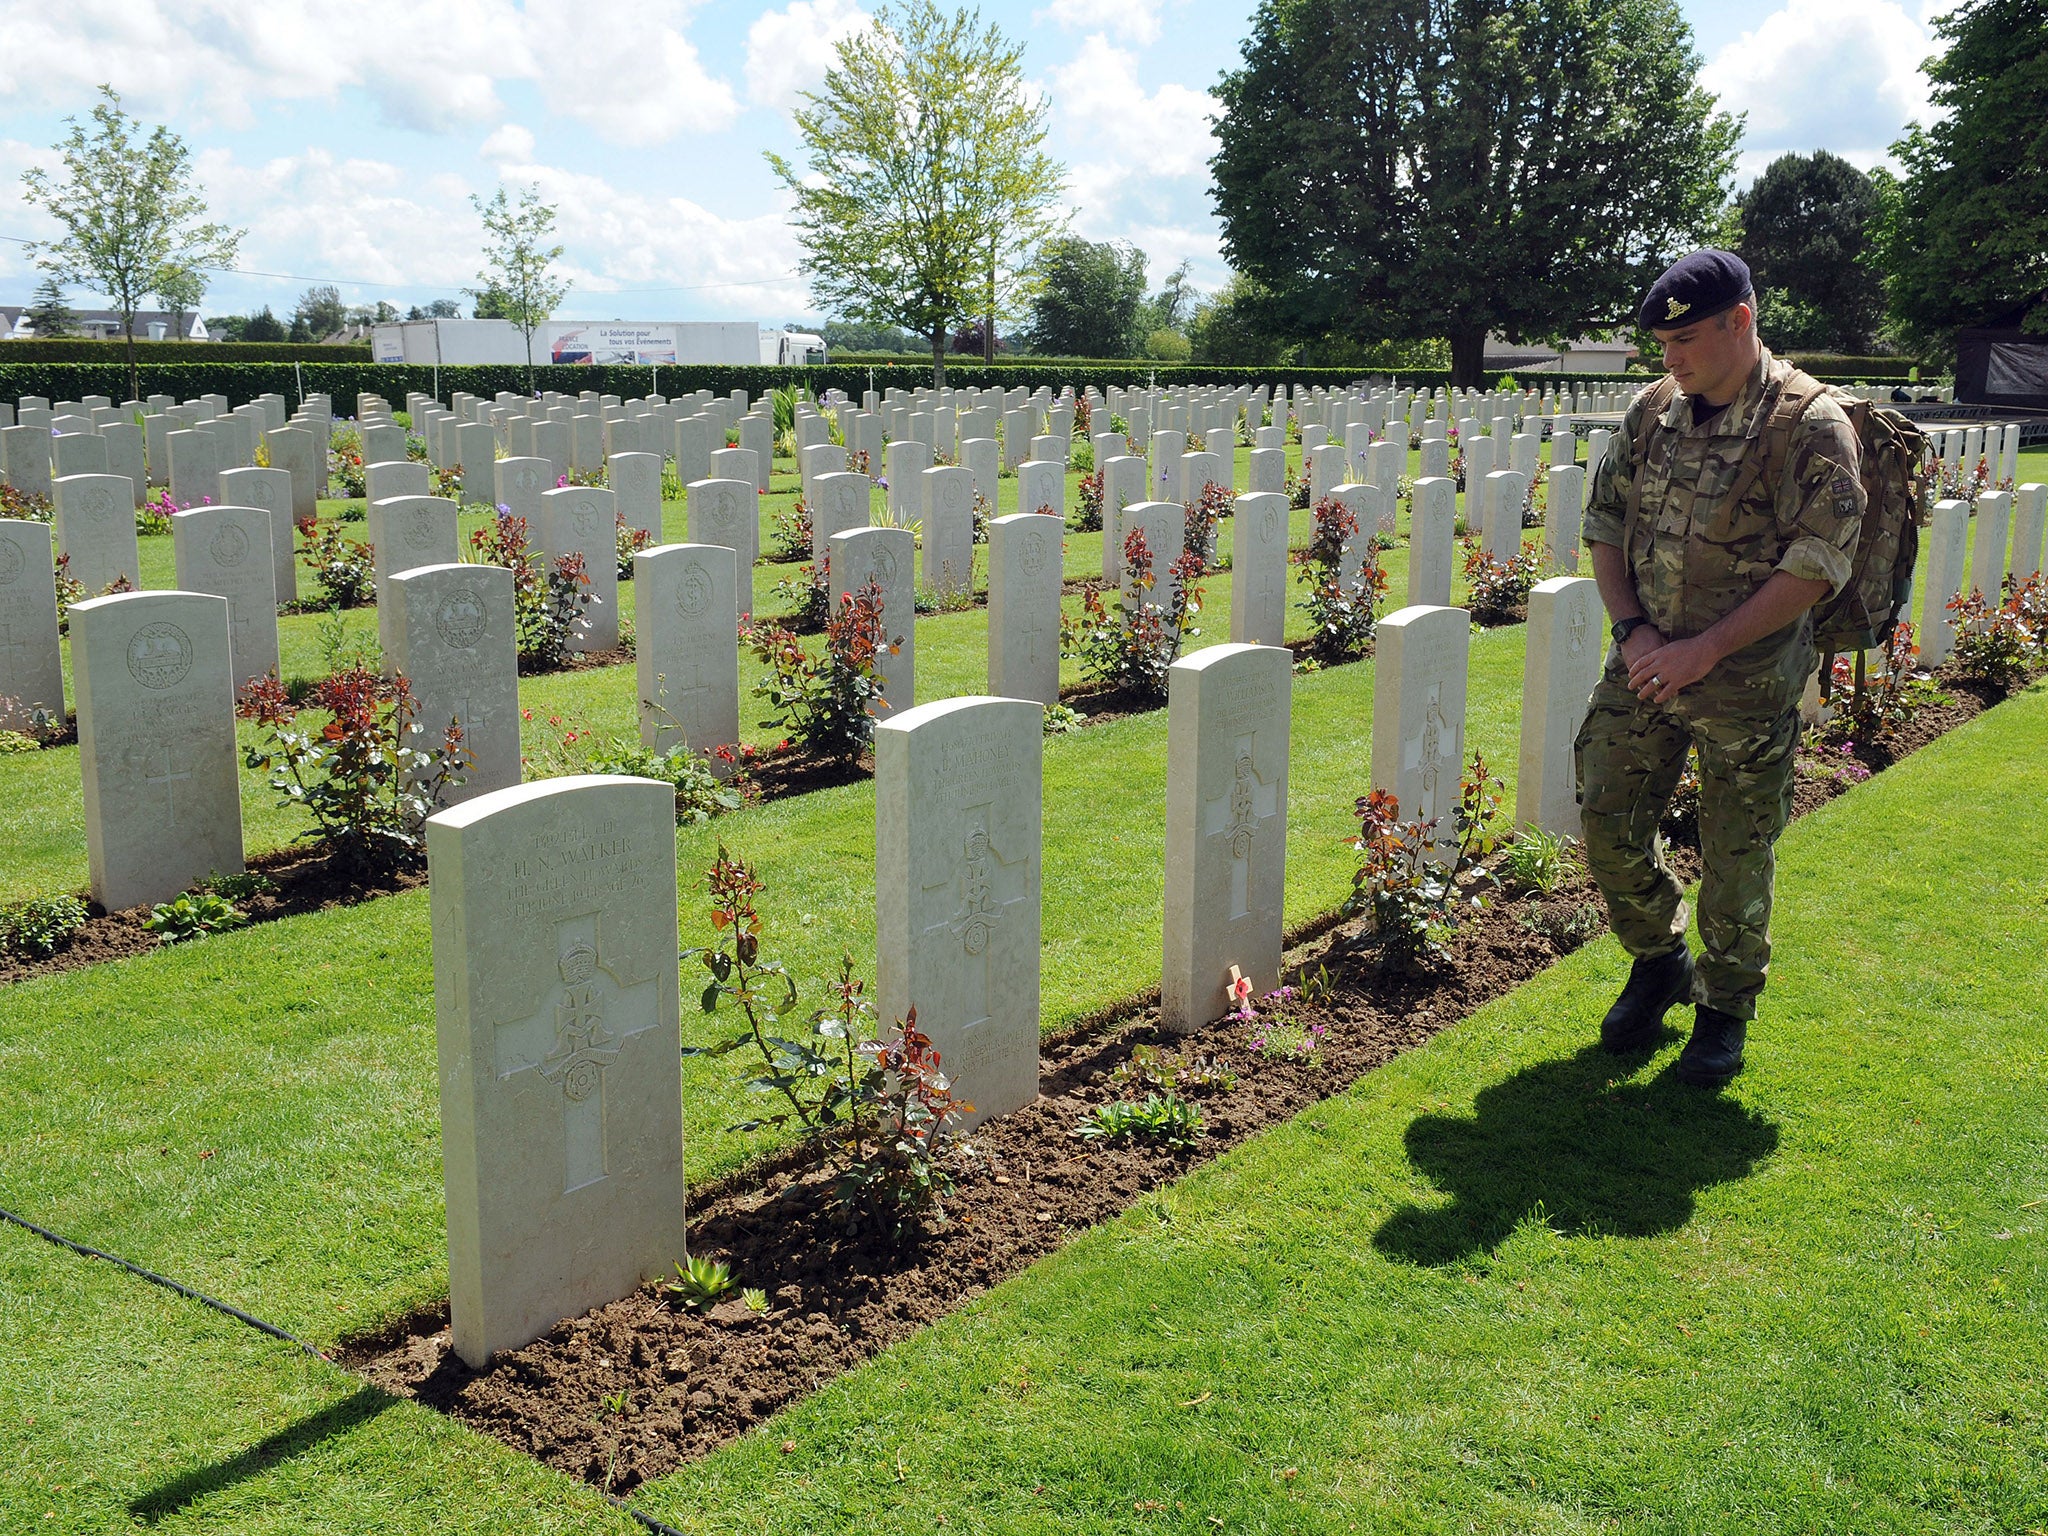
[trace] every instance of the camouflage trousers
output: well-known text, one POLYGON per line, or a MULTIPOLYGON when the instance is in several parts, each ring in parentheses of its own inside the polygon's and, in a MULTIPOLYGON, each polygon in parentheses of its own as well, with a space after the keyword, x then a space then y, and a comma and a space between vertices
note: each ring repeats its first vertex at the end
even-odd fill
POLYGON ((1698 749, 1700 780, 1700 839, 1704 867, 1698 895, 1701 944, 1692 1000, 1745 1020, 1753 1018, 1767 976, 1776 841, 1790 818, 1794 789, 1793 767, 1800 726, 1796 705, 1777 714, 1717 716, 1682 713, 1640 700, 1627 689, 1625 676, 1609 673, 1597 683, 1575 745, 1576 785, 1590 871, 1603 893, 1615 934, 1632 957, 1647 958, 1672 952, 1684 944, 1688 918, 1681 886, 1657 847, 1658 828, 1683 772, 1688 745, 1698 749))

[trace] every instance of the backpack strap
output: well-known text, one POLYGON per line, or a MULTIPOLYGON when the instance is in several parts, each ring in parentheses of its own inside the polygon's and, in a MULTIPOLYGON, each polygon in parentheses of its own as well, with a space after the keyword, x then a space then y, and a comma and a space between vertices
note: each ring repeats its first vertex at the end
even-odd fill
POLYGON ((1677 381, 1667 372, 1645 393, 1634 439, 1634 468, 1623 528, 1623 545, 1625 557, 1631 553, 1641 513, 1649 440, 1655 426, 1669 406, 1677 391, 1677 381))
POLYGON ((1793 431, 1814 401, 1827 392, 1827 386, 1796 368, 1781 386, 1767 422, 1760 435, 1760 447, 1749 452, 1728 498, 1728 506, 1737 505, 1754 488, 1765 473, 1786 460, 1793 431))

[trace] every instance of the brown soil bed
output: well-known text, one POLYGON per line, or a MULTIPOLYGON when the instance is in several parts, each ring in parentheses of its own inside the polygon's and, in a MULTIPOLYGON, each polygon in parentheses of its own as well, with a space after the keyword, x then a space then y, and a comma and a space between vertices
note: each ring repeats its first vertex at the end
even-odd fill
MULTIPOLYGON (((700 1316, 652 1286, 558 1326, 543 1338, 474 1372, 451 1353, 445 1304, 343 1345, 337 1357, 377 1386, 427 1404, 568 1474, 622 1493, 715 1450, 828 1380, 903 1339, 1198 1165, 1325 1098, 1530 978, 1585 941, 1555 941, 1523 919, 1560 919, 1600 899, 1584 875, 1547 898, 1529 895, 1495 901, 1455 937, 1449 963, 1413 971, 1382 969, 1360 943, 1360 924, 1331 913, 1289 936, 1288 979, 1327 970, 1335 982, 1329 1001, 1296 1016, 1327 1031, 1313 1057, 1255 1051, 1252 1027, 1226 1019, 1186 1037, 1165 1037, 1156 1029, 1156 991, 1112 1007, 1043 1044, 1040 1100, 984 1127, 943 1226, 903 1240, 849 1227, 831 1206, 826 1176, 788 1152, 692 1192, 691 1254, 728 1262, 739 1284, 764 1290, 770 1310, 758 1316, 733 1299, 700 1316), (1207 1123, 1197 1147, 1182 1152, 1138 1142, 1082 1143, 1071 1132, 1083 1111, 1127 1093, 1109 1074, 1145 1043, 1224 1059, 1238 1074, 1234 1089, 1200 1099, 1207 1123), (622 1419, 605 1411, 604 1400, 623 1392, 632 1407, 622 1419)), ((1976 714, 1997 698, 1950 683, 1954 704, 1931 707, 1889 762, 1976 714)), ((1796 814, 1804 814, 1849 787, 1841 777, 1817 776, 1802 764, 1796 814)), ((1674 839, 1671 861, 1687 881, 1699 874, 1698 851, 1674 839)))
MULTIPOLYGON (((247 870, 267 876, 274 886, 238 902, 252 925, 302 913, 358 903, 426 884, 425 864, 363 879, 352 876, 327 854, 289 847, 255 855, 247 860, 247 870)), ((0 985, 134 956, 160 947, 161 941, 143 926, 152 910, 143 906, 108 913, 95 902, 88 902, 89 918, 80 933, 49 957, 29 958, 0 950, 0 985)))

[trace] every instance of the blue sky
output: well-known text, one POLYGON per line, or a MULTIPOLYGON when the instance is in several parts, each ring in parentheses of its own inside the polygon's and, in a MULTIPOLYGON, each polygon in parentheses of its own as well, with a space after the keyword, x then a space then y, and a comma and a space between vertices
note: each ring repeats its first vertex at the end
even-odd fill
MULTIPOLYGON (((236 272, 213 274, 206 314, 270 305, 284 315, 309 281, 335 281, 348 302, 422 303, 474 282, 481 234, 467 196, 532 181, 560 208, 572 287, 563 318, 792 320, 812 315, 780 193, 761 151, 795 152, 788 107, 829 65, 831 38, 866 21, 873 0, 436 0, 67 0, 0 0, 0 236, 36 238, 50 225, 18 196, 21 170, 51 161, 65 114, 89 112, 98 82, 113 82, 134 114, 184 135, 215 214, 248 230, 236 272)), ((1139 244, 1156 279, 1184 257, 1204 290, 1226 277, 1208 197, 1208 88, 1237 58, 1253 7, 1249 0, 991 0, 982 13, 1026 45, 1026 73, 1052 104, 1053 151, 1069 168, 1068 200, 1077 233, 1139 244)), ((1785 150, 1832 149, 1868 167, 1926 103, 1916 65, 1932 49, 1926 19, 1943 0, 1683 0, 1712 89, 1748 116, 1744 176, 1785 150)), ((37 277, 18 244, 0 239, 0 301, 24 302, 37 277)))

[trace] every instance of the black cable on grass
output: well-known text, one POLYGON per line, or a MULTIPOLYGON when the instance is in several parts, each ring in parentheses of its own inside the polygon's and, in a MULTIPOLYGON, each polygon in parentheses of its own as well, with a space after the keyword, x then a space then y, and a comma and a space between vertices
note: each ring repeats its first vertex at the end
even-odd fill
POLYGON ((332 1364, 322 1351, 286 1330, 172 1279, 105 1251, 66 1238, 1 1207, 0 1218, 34 1234, 52 1244, 80 1255, 109 1262, 145 1280, 191 1299, 252 1327, 265 1334, 296 1346, 313 1358, 332 1364))
MULTIPOLYGON (((68 1239, 5 1208, 0 1208, 0 1220, 14 1224, 55 1246, 82 1256, 106 1261, 149 1282, 196 1301, 276 1339, 293 1344, 308 1355, 329 1365, 334 1363, 325 1353, 283 1328, 260 1319, 243 1310, 111 1253, 68 1239)), ((686 1536, 682 1532, 607 1492, 604 1498, 657 1536, 686 1536)))

